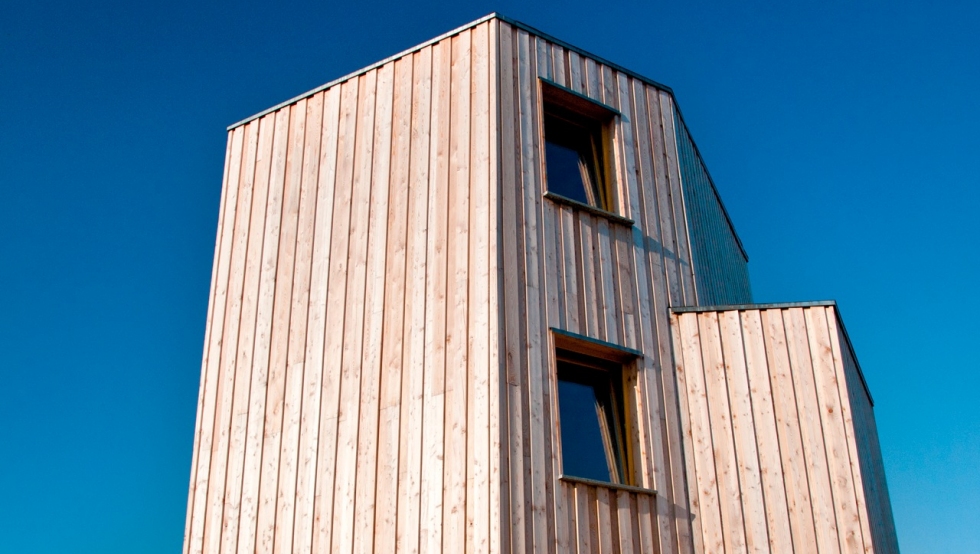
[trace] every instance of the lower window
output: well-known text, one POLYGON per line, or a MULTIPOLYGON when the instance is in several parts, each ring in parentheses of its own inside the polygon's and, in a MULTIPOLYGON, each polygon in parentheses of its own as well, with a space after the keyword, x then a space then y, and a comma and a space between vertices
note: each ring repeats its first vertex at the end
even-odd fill
POLYGON ((556 351, 559 416, 560 420, 563 475, 627 485, 631 483, 630 459, 627 441, 628 431, 623 366, 618 363, 561 349, 556 351))

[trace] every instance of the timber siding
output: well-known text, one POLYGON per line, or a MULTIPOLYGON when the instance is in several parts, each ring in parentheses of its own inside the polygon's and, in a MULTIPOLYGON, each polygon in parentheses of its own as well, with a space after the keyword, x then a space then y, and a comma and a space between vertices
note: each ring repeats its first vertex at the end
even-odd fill
POLYGON ((789 551, 897 551, 870 399, 832 308, 677 308, 715 302, 748 302, 749 288, 745 254, 666 87, 495 13, 230 126, 206 331, 184 545, 184 554, 358 552, 673 553, 789 551), (557 398, 555 340, 584 342, 599 350, 622 354, 631 487, 563 476, 557 398), (548 194, 542 142, 542 79, 611 108, 611 204, 605 211, 548 194), (838 400, 816 425, 788 406, 790 397, 816 412, 833 389, 838 400), (750 385, 772 374, 769 393, 750 385), (741 348, 748 362, 728 368, 741 348))
POLYGON ((499 515, 496 417, 497 328, 492 307, 496 302, 496 192, 494 124, 496 21, 486 21, 230 129, 204 358, 184 552, 498 551, 499 515))
POLYGON ((833 302, 810 304, 679 309, 672 318, 684 433, 693 439, 685 443, 695 533, 705 552, 867 552, 898 553, 877 442, 869 397, 833 302), (874 496, 880 486, 886 498, 874 496))

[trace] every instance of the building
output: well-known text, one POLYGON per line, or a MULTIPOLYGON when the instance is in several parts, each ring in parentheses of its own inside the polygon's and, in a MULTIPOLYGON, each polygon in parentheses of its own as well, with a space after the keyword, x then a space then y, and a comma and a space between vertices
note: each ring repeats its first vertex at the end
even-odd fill
POLYGON ((267 552, 898 552, 868 389, 834 303, 752 305, 744 250, 681 117, 670 89, 507 18, 490 15, 230 127, 204 354, 185 542, 186 553, 267 552))

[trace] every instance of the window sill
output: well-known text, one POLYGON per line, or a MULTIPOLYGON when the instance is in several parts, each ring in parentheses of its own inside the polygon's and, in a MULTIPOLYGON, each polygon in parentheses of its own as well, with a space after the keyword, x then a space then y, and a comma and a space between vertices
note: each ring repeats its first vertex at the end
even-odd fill
POLYGON ((591 486, 601 487, 614 490, 619 490, 655 496, 658 494, 655 490, 629 485, 624 485, 606 482, 591 479, 564 475, 560 475, 559 480, 567 483, 580 484, 591 486))
POLYGON ((568 198, 546 190, 544 197, 556 203, 563 204, 579 210, 588 212, 596 216, 604 218, 618 224, 629 226, 633 226, 635 222, 631 219, 568 198))

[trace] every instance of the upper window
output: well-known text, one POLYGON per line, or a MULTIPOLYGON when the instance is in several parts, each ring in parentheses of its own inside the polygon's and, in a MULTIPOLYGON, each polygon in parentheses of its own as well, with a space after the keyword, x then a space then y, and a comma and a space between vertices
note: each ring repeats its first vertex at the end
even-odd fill
POLYGON ((548 192, 603 210, 614 212, 610 191, 610 125, 615 115, 613 111, 601 105, 562 88, 546 83, 542 83, 543 98, 545 159, 548 192))

